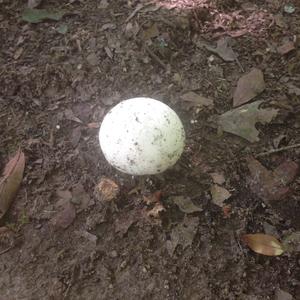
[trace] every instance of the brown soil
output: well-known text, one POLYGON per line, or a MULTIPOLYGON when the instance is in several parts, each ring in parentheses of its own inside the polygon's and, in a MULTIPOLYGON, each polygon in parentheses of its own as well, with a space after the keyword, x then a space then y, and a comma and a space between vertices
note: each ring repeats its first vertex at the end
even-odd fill
MULTIPOLYGON (((249 189, 246 157, 272 149, 275 141, 280 141, 279 147, 300 143, 300 108, 299 91, 293 91, 291 85, 300 86, 300 13, 299 1, 289 1, 296 9, 291 15, 283 11, 286 0, 259 1, 217 0, 213 1, 161 0, 162 6, 156 10, 148 4, 131 16, 136 7, 145 1, 96 1, 42 1, 41 8, 65 9, 68 13, 59 21, 45 21, 32 25, 21 20, 21 13, 27 5, 26 1, 1 0, 0 5, 0 170, 20 145, 26 156, 26 165, 23 183, 15 200, 0 225, 11 228, 11 232, 0 239, 0 300, 69 299, 284 299, 274 295, 280 289, 300 300, 300 260, 296 253, 273 257, 256 254, 243 244, 240 237, 244 233, 266 232, 280 239, 289 233, 300 230, 300 177, 291 184, 292 193, 275 206, 266 204, 249 189), (146 193, 162 191, 161 202, 165 209, 157 218, 149 216, 149 209, 140 192, 130 193, 136 186, 136 180, 111 168, 102 155, 98 141, 98 125, 107 111, 121 100, 137 96, 149 96, 163 101, 172 107, 183 120, 187 135, 186 150, 175 167, 159 176, 146 179, 146 193), (219 134, 210 117, 232 109, 232 93, 239 78, 253 67, 261 68, 265 76, 266 90, 256 98, 281 110, 279 116, 269 125, 258 125, 261 140, 253 144, 227 133, 219 134), (227 62, 200 46, 201 42, 213 44, 222 36, 232 35, 232 48, 238 55, 238 61, 227 62), (211 201, 212 172, 225 174, 224 186, 233 195, 224 203, 231 209, 229 213, 211 201), (93 190, 103 176, 113 180, 121 189, 118 198, 111 202, 102 202, 93 190), (179 96, 191 90, 214 101, 213 108, 198 109, 187 105, 179 96), (173 196, 189 197, 202 210, 189 214, 182 213, 172 200, 173 196), (58 214, 62 203, 70 200, 77 213, 74 221, 65 229, 58 225, 73 216, 58 214), (294 40, 296 49, 286 54, 279 54, 277 49, 286 39, 294 40), (68 33, 62 34, 56 30, 62 25, 67 25, 68 33), (157 24, 158 34, 147 31, 153 24, 157 24), (180 242, 173 246, 176 233, 180 242)), ((258 158, 269 170, 287 160, 299 161, 300 147, 258 158)))

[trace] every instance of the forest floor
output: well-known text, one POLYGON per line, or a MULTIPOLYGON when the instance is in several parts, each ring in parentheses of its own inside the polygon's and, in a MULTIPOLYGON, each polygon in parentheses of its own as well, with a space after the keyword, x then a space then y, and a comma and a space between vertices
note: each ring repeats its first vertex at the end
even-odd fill
POLYGON ((164 0, 142 1, 130 0, 42 1, 38 8, 58 11, 57 20, 44 19, 35 24, 25 1, 1 0, 0 6, 0 170, 4 170, 6 164, 20 147, 25 156, 25 170, 20 190, 0 223, 0 300, 71 299, 178 299, 195 300, 200 299, 277 300, 300 299, 300 269, 299 242, 300 220, 300 179, 298 175, 300 151, 300 1, 269 0, 265 1, 219 0, 164 0), (102 119, 108 110, 122 100, 138 96, 147 96, 163 101, 175 110, 182 120, 186 131, 186 147, 177 165, 159 176, 148 176, 144 191, 136 189, 137 179, 117 171, 108 164, 99 147, 98 132, 102 119), (257 254, 248 247, 245 234, 263 233, 275 238, 286 246, 281 256, 257 254), (116 194, 110 202, 99 196, 104 179, 116 194), (294 245, 287 251, 287 240, 294 245))

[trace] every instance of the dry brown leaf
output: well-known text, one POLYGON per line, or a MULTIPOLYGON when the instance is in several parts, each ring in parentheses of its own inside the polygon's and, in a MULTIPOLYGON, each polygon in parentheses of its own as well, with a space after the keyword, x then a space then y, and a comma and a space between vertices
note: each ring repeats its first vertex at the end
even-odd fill
POLYGON ((172 257, 178 245, 181 245, 183 249, 185 249, 190 246, 192 245, 194 238, 197 233, 197 229, 199 224, 199 218, 197 217, 191 217, 185 216, 184 220, 173 228, 170 234, 170 240, 167 240, 166 246, 167 250, 172 257))
POLYGON ((42 0, 28 0, 28 2, 27 6, 30 8, 35 8, 39 6, 41 4, 42 0))
POLYGON ((64 112, 65 118, 68 120, 73 121, 77 123, 83 124, 83 122, 77 117, 76 117, 71 109, 66 109, 64 112))
POLYGON ((149 40, 153 38, 158 36, 159 35, 159 31, 157 26, 158 25, 154 23, 153 25, 146 29, 143 33, 143 37, 145 40, 149 40))
POLYGON ((262 71, 256 68, 254 68, 247 74, 241 77, 238 81, 236 89, 233 96, 233 106, 236 107, 246 103, 262 92, 264 91, 265 87, 264 77, 262 71))
POLYGON ((211 188, 212 201, 217 205, 221 207, 223 206, 223 202, 229 198, 231 197, 231 193, 226 189, 216 184, 214 184, 211 188))
POLYGON ((259 108, 263 101, 255 101, 255 102, 248 104, 242 106, 226 112, 218 117, 218 124, 222 130, 233 134, 242 137, 250 142, 254 142, 259 141, 259 132, 256 128, 256 123, 260 123, 265 124, 270 122, 276 117, 278 113, 278 109, 268 108, 259 108))
POLYGON ((0 219, 2 218, 8 209, 16 194, 22 181, 25 165, 25 156, 23 152, 19 149, 15 155, 7 164, 4 170, 3 176, 0 180, 0 219))
POLYGON ((277 256, 281 255, 284 251, 283 245, 274 237, 270 235, 258 233, 254 234, 247 234, 242 236, 242 239, 254 252, 268 256, 277 256))
POLYGON ((292 295, 285 291, 280 289, 277 289, 274 296, 274 300, 292 300, 294 299, 292 295))
POLYGON ((277 48, 277 52, 282 55, 283 55, 287 54, 295 49, 295 46, 293 42, 292 41, 288 41, 286 42, 277 48))
POLYGON ((232 49, 229 44, 231 39, 228 37, 224 37, 217 41, 217 47, 215 48, 205 45, 205 46, 209 51, 214 53, 218 55, 225 61, 235 61, 237 57, 237 55, 232 49))
POLYGON ((210 173, 210 177, 211 176, 213 181, 215 184, 222 185, 224 182, 225 184, 225 178, 223 174, 222 173, 212 172, 214 173, 210 173))
POLYGON ((278 27, 285 28, 287 26, 282 15, 283 14, 278 14, 274 16, 274 19, 275 23, 278 27))
POLYGON ((193 92, 189 92, 182 95, 181 98, 183 101, 188 102, 187 106, 190 107, 196 106, 201 108, 206 107, 210 107, 211 109, 214 105, 214 104, 213 100, 210 99, 197 94, 193 92))
POLYGON ((253 158, 247 158, 248 167, 250 172, 250 176, 248 179, 249 186, 253 193, 268 203, 275 201, 281 200, 286 197, 290 190, 289 187, 284 186, 293 181, 298 173, 299 169, 299 165, 292 161, 287 161, 278 166, 273 172, 267 169, 257 160, 253 158))
POLYGON ((200 212, 204 210, 200 207, 196 206, 193 202, 189 197, 179 196, 174 196, 169 198, 178 206, 181 211, 186 213, 188 214, 196 212, 200 212))

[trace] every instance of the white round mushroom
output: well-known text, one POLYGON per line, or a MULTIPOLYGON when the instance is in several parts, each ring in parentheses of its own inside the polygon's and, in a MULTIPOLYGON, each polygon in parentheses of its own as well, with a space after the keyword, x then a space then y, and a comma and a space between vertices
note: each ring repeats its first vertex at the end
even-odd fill
POLYGON ((126 100, 121 102, 111 109, 104 118, 99 131, 99 140, 102 151, 106 159, 112 166, 125 173, 133 175, 149 175, 161 173, 175 164, 180 157, 184 148, 185 134, 183 126, 181 121, 175 112, 167 105, 159 101, 149 98, 140 97, 126 100))

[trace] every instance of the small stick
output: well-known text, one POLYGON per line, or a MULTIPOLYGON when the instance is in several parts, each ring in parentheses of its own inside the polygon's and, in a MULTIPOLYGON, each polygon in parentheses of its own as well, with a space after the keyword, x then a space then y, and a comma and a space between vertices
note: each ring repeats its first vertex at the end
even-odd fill
POLYGON ((128 23, 139 11, 148 6, 152 4, 153 3, 141 4, 142 3, 138 4, 134 10, 125 21, 125 23, 128 23))
POLYGON ((13 248, 14 248, 14 246, 10 246, 12 247, 9 247, 1 252, 0 251, 0 255, 4 254, 9 251, 13 248))
POLYGON ((298 144, 296 144, 280 148, 276 149, 268 150, 270 151, 260 153, 254 156, 256 157, 260 157, 268 155, 275 153, 281 152, 284 151, 291 149, 300 147, 300 143, 298 144))
POLYGON ((154 53, 153 53, 147 45, 144 45, 144 47, 147 52, 152 58, 153 59, 162 67, 167 70, 168 70, 168 68, 166 64, 154 53))

